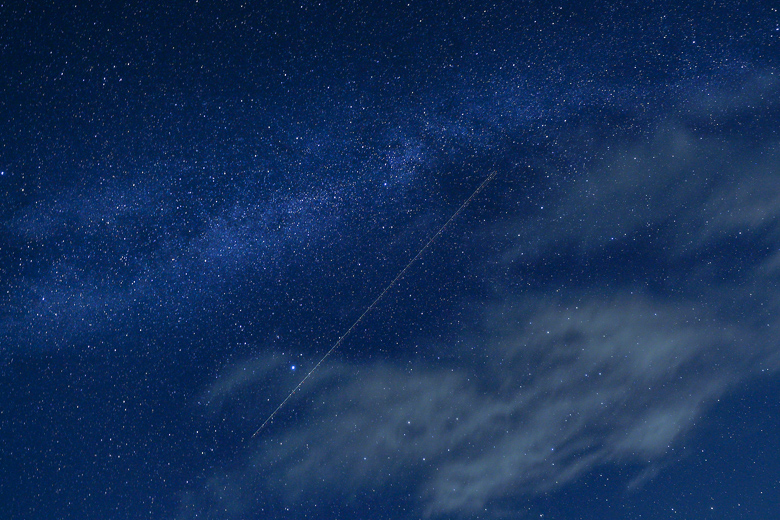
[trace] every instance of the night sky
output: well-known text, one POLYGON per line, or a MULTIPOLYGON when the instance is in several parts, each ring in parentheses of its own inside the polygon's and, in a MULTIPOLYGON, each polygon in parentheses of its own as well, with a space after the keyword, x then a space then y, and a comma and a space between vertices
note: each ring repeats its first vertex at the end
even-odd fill
POLYGON ((256 2, 177 0, 169 2, 0 2, 0 517, 11 519, 645 519, 778 519, 780 514, 780 9, 775 1, 515 2, 452 1, 256 2), (257 436, 252 434, 488 176, 494 175, 257 436))

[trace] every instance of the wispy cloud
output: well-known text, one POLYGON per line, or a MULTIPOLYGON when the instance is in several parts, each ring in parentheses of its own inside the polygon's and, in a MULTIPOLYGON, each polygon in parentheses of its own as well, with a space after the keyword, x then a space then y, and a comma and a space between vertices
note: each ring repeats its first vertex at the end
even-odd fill
MULTIPOLYGON (((513 303, 499 302, 485 318, 493 324, 486 336, 474 340, 482 346, 464 350, 463 357, 479 356, 485 363, 465 363, 461 369, 447 369, 421 364, 406 368, 384 363, 368 366, 336 365, 338 386, 309 386, 294 427, 267 431, 247 465, 229 477, 239 490, 257 490, 249 482, 298 503, 327 492, 347 497, 401 481, 414 481, 428 515, 475 512, 492 500, 508 496, 527 495, 556 488, 605 463, 629 463, 649 470, 666 461, 705 412, 731 385, 761 368, 778 371, 776 347, 754 349, 736 323, 712 327, 713 316, 682 303, 663 304, 639 297, 618 295, 574 307, 531 299, 513 303)), ((225 396, 222 381, 212 391, 225 396)), ((245 501, 240 495, 229 500, 245 501)))
MULTIPOLYGON (((585 175, 563 185, 561 198, 494 227, 510 240, 495 262, 510 273, 517 262, 543 266, 564 248, 594 262, 617 241, 625 251, 626 261, 662 266, 678 265, 682 277, 671 286, 655 289, 603 279, 607 274, 582 277, 559 291, 540 287, 520 292, 513 283, 495 284, 492 299, 479 302, 474 328, 447 349, 447 363, 329 363, 326 382, 317 378, 294 403, 296 420, 272 426, 250 450, 246 461, 200 490, 191 490, 188 501, 208 509, 226 500, 240 516, 257 505, 250 495, 258 490, 287 503, 314 503, 318 496, 340 496, 346 502, 358 494, 404 486, 419 497, 417 514, 436 516, 475 513, 493 501, 556 489, 607 463, 636 467, 633 485, 654 474, 684 447, 687 436, 720 397, 746 379, 780 370, 779 320, 780 300, 774 292, 780 273, 777 249, 780 217, 780 144, 772 140, 746 142, 739 134, 715 135, 689 127, 685 122, 666 121, 653 136, 626 144, 604 143, 603 156, 585 175), (652 260, 640 254, 651 244, 659 245, 652 260), (647 229, 653 229, 654 241, 647 241, 647 229)), ((217 382, 212 391, 229 400, 232 387, 217 382)), ((242 377, 234 379, 249 387, 265 380, 242 377)))

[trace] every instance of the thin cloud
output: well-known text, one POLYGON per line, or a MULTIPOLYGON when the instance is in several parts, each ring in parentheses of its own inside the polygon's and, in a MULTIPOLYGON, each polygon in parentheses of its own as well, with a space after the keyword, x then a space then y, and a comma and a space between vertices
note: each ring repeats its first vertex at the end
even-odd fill
MULTIPOLYGON (((480 369, 445 369, 421 364, 408 369, 384 363, 365 368, 342 364, 333 369, 342 383, 323 391, 315 384, 302 399, 309 403, 293 428, 274 433, 258 444, 251 463, 229 478, 239 489, 250 490, 257 483, 289 501, 304 501, 325 492, 347 496, 400 481, 414 480, 428 515, 475 512, 493 500, 554 489, 606 463, 630 464, 651 469, 665 460, 707 410, 728 388, 777 356, 774 348, 746 363, 742 359, 751 347, 735 341, 742 335, 736 326, 726 331, 711 328, 709 317, 676 304, 664 304, 625 295, 569 309, 553 301, 536 305, 530 300, 516 305, 496 304, 487 320, 495 325, 482 340, 482 354, 491 361, 480 369), (260 478, 269 470, 273 478, 260 478)), ((212 391, 226 396, 224 382, 218 382, 212 391)))
MULTIPOLYGON (((625 144, 602 142, 601 157, 584 175, 560 184, 560 197, 494 227, 508 238, 504 249, 496 251, 496 264, 508 272, 505 283, 492 281, 493 296, 473 303, 475 326, 447 348, 447 363, 331 363, 327 375, 321 373, 292 404, 294 419, 273 426, 250 449, 243 463, 227 472, 216 472, 212 483, 187 495, 193 510, 216 509, 223 500, 238 518, 259 507, 255 492, 285 504, 315 504, 319 498, 338 496, 345 504, 360 494, 403 487, 418 498, 416 516, 468 515, 508 498, 530 497, 559 488, 606 464, 633 467, 637 473, 624 484, 636 487, 669 463, 713 404, 735 386, 759 375, 780 372, 779 299, 774 293, 780 271, 775 245, 780 229, 780 185, 777 181, 780 145, 775 139, 747 141, 736 133, 703 132, 680 118, 660 124, 656 133, 625 144), (640 263, 652 272, 673 264, 679 279, 656 288, 604 278, 610 274, 596 272, 553 290, 541 280, 535 289, 519 290, 511 277, 517 264, 543 267, 564 249, 594 263, 616 240, 626 251, 627 271, 640 263), (651 259, 640 254, 654 245, 651 259)), ((238 391, 217 383, 212 390, 244 411, 238 391)), ((750 103, 724 107, 712 117, 731 118, 750 103)), ((240 378, 243 389, 262 383, 262 378, 240 378)), ((485 249, 484 237, 476 239, 472 246, 485 249)), ((771 82, 756 92, 777 88, 771 82)))

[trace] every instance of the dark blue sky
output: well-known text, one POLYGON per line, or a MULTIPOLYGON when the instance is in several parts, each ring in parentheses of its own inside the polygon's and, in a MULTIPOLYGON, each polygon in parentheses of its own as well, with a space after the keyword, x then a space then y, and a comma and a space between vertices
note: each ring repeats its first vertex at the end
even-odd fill
POLYGON ((341 518, 774 519, 780 514, 780 313, 780 13, 773 2, 396 2, 244 3, 194 1, 163 3, 0 2, 0 503, 8 519, 194 519, 341 518), (495 176, 257 436, 250 436, 471 194, 491 173, 495 176))

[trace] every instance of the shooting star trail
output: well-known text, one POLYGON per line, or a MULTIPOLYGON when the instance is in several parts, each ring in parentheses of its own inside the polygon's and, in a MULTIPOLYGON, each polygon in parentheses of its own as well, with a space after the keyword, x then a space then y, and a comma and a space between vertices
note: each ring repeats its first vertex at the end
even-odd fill
POLYGON ((250 439, 256 437, 302 386, 307 380, 320 366, 344 341, 361 322, 368 313, 375 308, 385 295, 404 275, 407 271, 442 233, 449 225, 492 180, 498 173, 494 171, 483 181, 417 253, 384 289, 356 320, 322 357, 317 363, 303 378, 254 433, 250 439))

